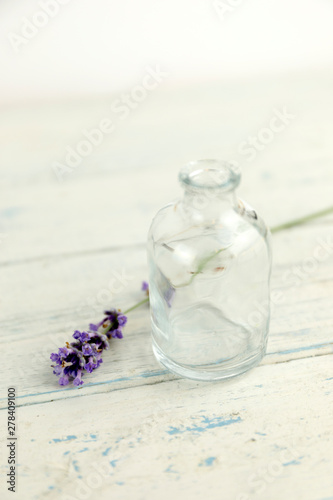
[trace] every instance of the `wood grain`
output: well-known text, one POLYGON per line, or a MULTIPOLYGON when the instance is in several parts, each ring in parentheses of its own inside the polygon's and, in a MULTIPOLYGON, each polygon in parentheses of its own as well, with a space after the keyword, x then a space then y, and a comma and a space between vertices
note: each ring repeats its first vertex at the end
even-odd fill
MULTIPOLYGON (((158 365, 151 352, 149 315, 147 307, 131 312, 123 340, 114 340, 98 372, 86 376, 82 389, 59 387, 50 367, 49 354, 69 339, 72 331, 98 319, 106 306, 126 308, 141 300, 140 284, 147 275, 145 240, 150 221, 157 209, 180 194, 176 176, 180 165, 191 158, 218 157, 237 160, 243 167, 243 182, 240 193, 273 225, 332 205, 333 170, 331 73, 327 74, 286 76, 276 80, 249 80, 244 93, 244 82, 219 82, 186 88, 161 88, 126 120, 117 124, 115 134, 103 142, 64 183, 58 183, 51 168, 54 161, 61 161, 67 146, 78 143, 83 128, 93 128, 100 119, 109 116, 113 95, 80 102, 46 104, 17 109, 3 109, 0 120, 1 141, 0 256, 1 429, 6 429, 6 387, 17 387, 17 401, 19 474, 17 500, 61 499, 176 499, 279 500, 287 495, 294 500, 328 500, 333 498, 332 388, 333 380, 333 216, 274 235, 273 302, 268 352, 259 368, 228 382, 207 384, 179 379, 158 365), (239 155, 238 145, 266 125, 274 109, 285 106, 297 116, 291 124, 249 163, 239 155)), ((12 498, 1 478, 1 498, 12 498)), ((7 473, 5 451, 2 445, 1 472, 7 473)))

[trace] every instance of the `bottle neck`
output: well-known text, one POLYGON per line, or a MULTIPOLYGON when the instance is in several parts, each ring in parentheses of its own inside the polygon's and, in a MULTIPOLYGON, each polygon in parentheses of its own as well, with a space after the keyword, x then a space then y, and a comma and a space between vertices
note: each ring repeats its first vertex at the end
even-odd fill
POLYGON ((240 181, 240 173, 237 167, 230 163, 217 160, 201 160, 188 163, 182 168, 179 175, 179 179, 185 191, 182 202, 184 210, 191 218, 199 222, 208 222, 213 223, 221 218, 221 214, 227 211, 237 209, 238 204, 235 191, 240 181))
POLYGON ((221 218, 221 217, 225 212, 237 209, 238 205, 238 202, 235 191, 225 192, 221 192, 217 189, 208 191, 202 190, 185 189, 185 192, 182 201, 183 208, 186 213, 199 222, 208 222, 213 223, 221 218))

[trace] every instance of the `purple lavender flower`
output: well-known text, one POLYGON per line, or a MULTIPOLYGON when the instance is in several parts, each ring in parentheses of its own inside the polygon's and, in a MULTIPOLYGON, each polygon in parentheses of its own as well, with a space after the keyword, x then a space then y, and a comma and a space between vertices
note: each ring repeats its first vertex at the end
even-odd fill
POLYGON ((93 353, 93 349, 91 345, 87 343, 82 346, 82 352, 84 356, 89 356, 93 353))
POLYGON ((82 374, 82 370, 78 370, 77 372, 77 376, 74 378, 73 383, 76 386, 84 385, 82 384, 84 383, 81 378, 82 374))
POLYGON ((88 332, 81 332, 77 330, 76 330, 73 335, 74 338, 81 341, 81 342, 85 342, 85 341, 89 340, 90 337, 88 332))
MULTIPOLYGON (((62 369, 61 365, 59 366, 60 365, 55 365, 55 366, 53 365, 54 369, 53 372, 55 374, 58 376, 60 376, 62 373, 62 369)), ((54 354, 51 354, 51 360, 53 355, 54 354)))
POLYGON ((64 386, 68 384, 69 382, 69 377, 66 375, 62 375, 59 379, 59 385, 64 386))
POLYGON ((121 328, 125 326, 127 322, 127 317, 120 311, 113 309, 112 310, 108 310, 104 312, 105 316, 102 321, 95 325, 90 325, 98 329, 102 326, 105 330, 105 334, 109 337, 107 338, 115 337, 122 338, 122 336, 120 337, 116 334, 113 334, 113 332, 117 331, 121 333, 121 328))
POLYGON ((69 353, 68 348, 64 347, 65 348, 59 348, 58 354, 61 360, 62 359, 63 359, 67 357, 69 353))
POLYGON ((90 373, 99 367, 102 362, 101 358, 103 351, 109 349, 109 340, 112 338, 123 338, 122 329, 127 324, 127 317, 119 311, 113 310, 105 311, 106 316, 101 322, 96 325, 90 325, 90 331, 82 331, 76 330, 73 335, 74 341, 66 344, 66 347, 59 348, 58 353, 52 353, 50 359, 55 362, 53 373, 59 377, 59 384, 65 387, 72 379, 74 386, 79 386, 83 384, 82 376, 85 370, 90 373))
MULTIPOLYGON (((52 353, 49 358, 56 364, 52 365, 53 373, 59 377, 59 385, 66 386, 72 381, 74 385, 79 387, 84 383, 82 377, 85 372, 91 373, 100 366, 103 361, 102 356, 103 351, 109 349, 109 339, 114 338, 123 339, 123 334, 122 330, 127 322, 127 316, 119 310, 113 309, 104 312, 105 316, 102 321, 96 324, 89 324, 89 331, 83 331, 75 330, 73 335, 74 341, 67 343, 65 347, 59 348, 57 353, 52 353)), ((142 290, 149 296, 149 285, 145 280, 142 284, 142 290)), ((142 304, 142 301, 137 305, 133 307, 135 308, 142 304)))
POLYGON ((121 327, 126 325, 127 321, 127 317, 123 314, 119 314, 117 318, 118 322, 118 325, 121 327))
POLYGON ((88 362, 87 362, 85 366, 85 370, 90 373, 92 373, 93 370, 97 368, 97 359, 93 357, 90 357, 88 362))
POLYGON ((58 364, 60 364, 57 362, 60 362, 60 358, 61 359, 58 353, 52 353, 50 357, 50 359, 58 364))
POLYGON ((122 332, 120 328, 116 329, 118 330, 113 330, 111 334, 113 338, 119 338, 119 339, 123 338, 123 336, 122 332))

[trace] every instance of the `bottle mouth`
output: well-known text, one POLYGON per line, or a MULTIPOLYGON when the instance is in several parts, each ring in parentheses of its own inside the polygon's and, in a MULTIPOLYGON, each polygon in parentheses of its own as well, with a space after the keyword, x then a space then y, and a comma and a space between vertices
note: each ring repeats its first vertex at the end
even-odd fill
POLYGON ((217 190, 225 192, 234 190, 239 185, 241 178, 240 170, 231 162, 219 160, 213 160, 207 159, 190 162, 181 168, 179 175, 180 183, 186 188, 191 188, 197 190, 202 189, 217 190))

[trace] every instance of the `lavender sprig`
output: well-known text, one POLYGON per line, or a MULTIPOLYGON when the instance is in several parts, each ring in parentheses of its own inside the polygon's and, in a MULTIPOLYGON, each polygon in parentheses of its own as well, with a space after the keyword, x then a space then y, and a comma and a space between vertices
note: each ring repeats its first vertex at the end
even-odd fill
POLYGON ((115 310, 105 311, 106 317, 97 325, 91 324, 88 331, 82 331, 76 330, 73 335, 74 341, 70 343, 66 342, 66 347, 60 348, 57 353, 52 353, 50 359, 55 362, 53 373, 59 377, 59 384, 65 387, 72 379, 74 386, 79 386, 83 384, 82 376, 85 370, 89 373, 98 368, 103 361, 102 356, 103 351, 109 349, 109 340, 112 338, 123 338, 122 331, 122 327, 127 323, 127 317, 123 314, 115 310))
MULTIPOLYGON (((82 377, 85 371, 90 373, 99 367, 102 362, 102 355, 105 350, 109 349, 109 341, 113 338, 123 339, 123 334, 122 330, 127 322, 127 316, 119 310, 112 309, 104 312, 105 316, 98 324, 90 324, 88 331, 82 331, 76 330, 73 335, 74 341, 70 343, 66 342, 66 347, 59 348, 58 353, 52 353, 50 359, 56 363, 52 365, 53 369, 53 373, 59 377, 59 383, 62 387, 68 385, 71 380, 75 386, 80 386, 84 384, 82 377)), ((143 282, 142 289, 148 294, 149 287, 147 282, 143 282)), ((148 297, 139 303, 140 305, 150 300, 148 297)), ((138 305, 126 311, 133 310, 138 305)))

